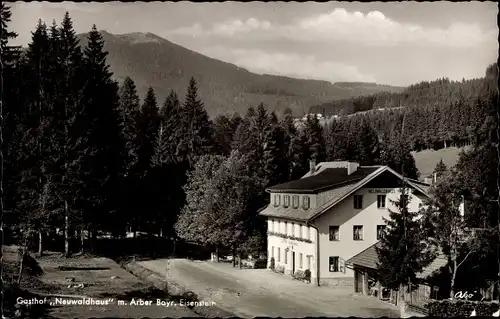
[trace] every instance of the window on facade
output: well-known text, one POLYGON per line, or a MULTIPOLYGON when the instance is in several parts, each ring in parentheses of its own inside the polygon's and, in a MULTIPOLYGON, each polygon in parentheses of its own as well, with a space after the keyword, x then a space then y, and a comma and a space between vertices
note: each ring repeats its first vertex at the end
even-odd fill
POLYGON ((280 196, 279 194, 275 194, 274 197, 274 206, 279 206, 280 204, 280 196))
POLYGON ((303 227, 304 227, 303 225, 299 225, 299 236, 297 237, 302 238, 303 238, 303 227))
POLYGON ((285 225, 284 223, 285 227, 285 235, 288 235, 288 222, 285 221, 285 225))
POLYGON ((290 197, 289 195, 285 195, 284 198, 284 205, 282 206, 286 207, 284 208, 289 207, 290 197))
POLYGON ((272 246, 271 249, 271 258, 274 258, 274 246, 272 246))
POLYGON ((339 226, 329 226, 329 240, 332 241, 338 241, 339 239, 339 226))
POLYGON ((292 207, 294 208, 298 208, 299 204, 299 196, 297 195, 293 195, 292 200, 292 207))
POLYGON ((355 195, 353 196, 354 200, 354 209, 362 209, 362 195, 355 195))
POLYGON ((338 272, 339 270, 339 257, 337 256, 333 256, 329 257, 329 271, 332 272, 338 272))
POLYGON ((303 255, 301 252, 299 255, 299 268, 303 268, 303 255))
POLYGON ((291 225, 291 236, 295 237, 295 225, 293 222, 291 225))
POLYGON ((311 258, 312 258, 311 256, 307 256, 307 269, 311 269, 311 258))
POLYGON ((281 255, 280 253, 281 251, 279 246, 277 249, 277 261, 280 262, 280 256, 281 258, 280 254, 281 255))
POLYGON ((270 231, 273 232, 274 232, 274 220, 271 220, 270 223, 270 231))
POLYGON ((305 230, 306 234, 305 235, 305 239, 309 239, 309 241, 311 236, 310 233, 310 226, 307 226, 305 230))
POLYGON ((378 195, 377 198, 377 207, 380 208, 385 208, 386 206, 386 195, 378 195))
POLYGON ((310 207, 310 200, 309 196, 303 196, 303 208, 305 209, 309 209, 310 207))
POLYGON ((381 238, 383 237, 386 227, 386 225, 377 225, 377 240, 383 239, 381 238))
POLYGON ((284 263, 287 264, 287 260, 288 254, 286 248, 284 251, 284 263))
POLYGON ((363 240, 363 226, 358 225, 354 225, 356 226, 353 226, 353 240, 363 240))

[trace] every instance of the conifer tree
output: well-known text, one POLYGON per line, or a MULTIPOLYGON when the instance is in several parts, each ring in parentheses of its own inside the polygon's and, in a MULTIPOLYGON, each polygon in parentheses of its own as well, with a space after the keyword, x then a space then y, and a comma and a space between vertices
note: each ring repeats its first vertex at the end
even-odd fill
POLYGON ((320 125, 319 120, 316 116, 308 116, 306 122, 305 130, 304 131, 307 137, 307 142, 311 158, 316 161, 316 163, 322 162, 326 160, 326 147, 323 132, 323 127, 320 125))
POLYGON ((53 125, 52 106, 50 99, 50 47, 48 32, 46 24, 39 20, 36 30, 32 34, 32 40, 26 53, 26 62, 22 69, 27 79, 24 91, 26 98, 24 135, 20 142, 24 145, 24 151, 18 159, 23 167, 18 184, 21 201, 17 204, 23 216, 22 220, 25 227, 25 234, 38 232, 39 254, 43 253, 43 238, 46 231, 50 228, 54 209, 54 205, 57 201, 53 193, 52 181, 55 176, 53 174, 54 158, 58 158, 52 141, 51 126, 53 125))
POLYGON ((379 262, 377 266, 380 276, 381 283, 385 287, 398 290, 400 294, 403 293, 403 287, 413 288, 413 285, 417 284, 417 274, 430 264, 434 257, 433 252, 428 249, 424 241, 425 237, 422 226, 418 219, 418 212, 413 212, 408 209, 408 204, 411 200, 410 192, 404 180, 400 192, 399 200, 390 200, 395 207, 389 210, 389 218, 384 220, 387 227, 376 249, 379 262))
POLYGON ((181 107, 176 93, 172 90, 169 94, 160 110, 160 127, 155 144, 155 151, 151 163, 151 172, 149 182, 152 185, 150 189, 153 214, 151 218, 156 221, 155 231, 157 231, 163 236, 172 237, 175 239, 174 225, 184 202, 185 195, 183 191, 183 186, 186 182, 187 162, 179 162, 175 154, 178 144, 181 138, 179 135, 180 125, 181 107))
POLYGON ((271 116, 271 121, 272 125, 264 148, 263 161, 267 184, 264 187, 281 183, 288 181, 289 176, 289 172, 286 143, 285 138, 285 133, 282 128, 278 124, 277 119, 273 120, 272 116, 274 112, 271 116))
MULTIPOLYGON (((80 136, 79 155, 84 159, 81 168, 83 175, 81 175, 86 187, 84 191, 85 196, 84 203, 86 222, 93 230, 94 235, 97 229, 119 231, 113 227, 117 226, 116 217, 112 212, 117 212, 120 198, 117 192, 121 183, 125 168, 124 158, 126 153, 124 141, 120 129, 122 125, 120 120, 119 107, 118 85, 113 79, 106 60, 108 53, 103 49, 104 41, 94 25, 88 35, 88 42, 84 52, 84 69, 87 80, 83 89, 83 107, 78 119, 78 124, 80 136)), ((124 231, 124 224, 119 229, 124 231)))
POLYGON ((378 137, 376 133, 367 121, 363 120, 361 124, 361 128, 356 134, 358 138, 357 147, 357 161, 362 165, 375 165, 379 163, 380 159, 380 151, 378 137))
POLYGON ((213 131, 214 135, 214 152, 221 155, 228 155, 231 150, 231 144, 233 137, 234 133, 232 127, 231 119, 224 115, 220 115, 215 118, 214 123, 214 127, 213 131))
POLYGON ((404 175, 406 177, 414 179, 418 179, 419 175, 418 169, 415 164, 415 160, 408 147, 407 144, 400 140, 400 139, 396 137, 392 138, 390 142, 385 142, 381 148, 382 149, 381 160, 382 165, 386 165, 388 166, 400 174, 404 175))
POLYGON ((139 149, 138 166, 142 175, 145 175, 150 166, 151 160, 154 154, 154 146, 158 133, 160 125, 160 120, 156 97, 154 90, 149 88, 141 108, 141 112, 139 120, 139 149))
POLYGON ((209 120, 208 115, 204 107, 203 103, 199 98, 197 84, 195 79, 191 77, 186 96, 181 111, 181 128, 180 130, 181 136, 176 154, 182 161, 186 161, 189 163, 189 167, 192 167, 196 161, 196 157, 212 152, 212 137, 211 124, 209 120))
POLYGON ((433 172, 434 173, 435 173, 439 176, 443 175, 447 170, 447 167, 441 158, 438 163, 437 163, 433 172))
POLYGON ((59 54, 57 61, 53 61, 54 65, 54 72, 57 76, 57 90, 54 108, 55 120, 54 135, 53 139, 59 154, 54 174, 61 177, 54 184, 55 190, 63 208, 63 220, 65 239, 65 255, 69 256, 69 246, 70 226, 76 218, 75 203, 79 197, 79 191, 83 186, 79 180, 81 158, 78 153, 78 146, 81 142, 76 123, 82 101, 82 90, 85 80, 83 73, 83 61, 82 52, 68 12, 66 12, 57 34, 51 36, 51 46, 56 49, 59 54))
POLYGON ((2 108, 2 119, 0 137, 2 143, 1 147, 3 152, 0 157, 0 161, 3 166, 3 186, 0 191, 4 191, 1 195, 3 199, 2 205, 5 205, 5 212, 1 206, 3 216, 8 221, 15 225, 15 219, 16 195, 18 183, 17 177, 21 168, 16 160, 19 154, 20 150, 19 136, 25 133, 22 126, 23 100, 23 96, 20 89, 24 78, 19 70, 20 58, 20 48, 9 43, 17 37, 17 33, 13 32, 9 29, 12 14, 10 6, 5 2, 0 2, 0 26, 1 30, 0 39, 0 59, 2 62, 1 71, 2 75, 1 82, 2 97, 0 101, 2 108))
POLYGON ((292 142, 298 135, 298 131, 295 126, 293 117, 292 112, 289 108, 284 111, 284 117, 280 124, 282 129, 284 133, 284 145, 286 154, 287 162, 287 169, 288 171, 287 180, 291 180, 292 176, 292 168, 295 166, 293 161, 295 153, 294 146, 292 142))
POLYGON ((140 101, 134 81, 130 77, 126 77, 124 80, 119 92, 120 98, 119 109, 121 117, 122 128, 122 132, 128 154, 128 169, 129 173, 137 165, 139 148, 138 137, 139 121, 141 112, 140 105, 140 101))

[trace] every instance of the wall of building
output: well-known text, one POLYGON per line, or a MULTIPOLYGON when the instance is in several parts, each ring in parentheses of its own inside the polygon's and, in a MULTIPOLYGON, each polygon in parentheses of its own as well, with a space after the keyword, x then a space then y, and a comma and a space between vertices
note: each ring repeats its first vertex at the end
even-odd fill
MULTIPOLYGON (((389 218, 389 209, 397 210, 391 200, 395 201, 399 200, 400 193, 399 189, 389 188, 380 189, 362 188, 326 212, 315 220, 314 223, 318 228, 320 233, 320 252, 319 256, 320 266, 320 278, 325 281, 343 278, 354 278, 354 272, 342 263, 377 242, 377 225, 385 225, 383 218, 389 218), (344 267, 341 272, 329 272, 329 256, 336 256, 340 257, 340 266, 344 267), (329 241, 329 226, 339 226, 339 241, 329 241), (363 240, 353 240, 353 226, 358 225, 363 226, 363 240), (354 195, 363 195, 363 204, 361 209, 354 209, 354 195), (386 208, 377 208, 377 195, 386 195, 386 208)), ((422 201, 422 196, 415 194, 410 196, 409 210, 417 212, 422 201)))
MULTIPOLYGON (((275 267, 280 265, 285 267, 285 273, 290 275, 292 274, 293 262, 292 260, 293 252, 295 252, 295 270, 303 270, 310 269, 312 277, 315 277, 316 271, 316 230, 313 228, 299 222, 287 222, 288 229, 285 232, 285 219, 268 218, 268 228, 274 221, 274 225, 280 225, 279 230, 274 232, 284 235, 292 236, 306 240, 310 240, 312 242, 307 242, 296 239, 285 238, 278 235, 268 234, 267 240, 268 250, 268 268, 270 265, 271 258, 274 257, 275 263, 275 267), (300 261, 301 255, 302 253, 302 266, 300 261), (308 256, 310 259, 310 265, 308 265, 308 256), (279 259, 278 256, 278 247, 279 249, 279 259), (291 232, 294 228, 294 233, 291 232)), ((272 228, 267 229, 272 232, 272 228)))

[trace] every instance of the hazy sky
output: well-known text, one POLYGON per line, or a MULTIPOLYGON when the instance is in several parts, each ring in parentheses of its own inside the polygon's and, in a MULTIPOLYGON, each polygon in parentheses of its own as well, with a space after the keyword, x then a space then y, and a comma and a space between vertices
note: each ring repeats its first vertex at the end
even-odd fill
POLYGON ((135 32, 151 32, 183 46, 211 57, 236 64, 254 72, 333 81, 363 81, 397 85, 408 85, 419 81, 447 77, 457 80, 483 76, 487 65, 497 61, 498 51, 497 3, 492 2, 442 2, 349 3, 345 2, 314 3, 280 2, 270 3, 252 2, 194 3, 184 2, 122 3, 118 2, 98 3, 74 3, 20 2, 12 3, 12 21, 9 27, 19 34, 17 44, 28 44, 31 33, 39 18, 50 24, 55 19, 59 24, 66 10, 70 12, 77 33, 86 32, 96 23, 98 29, 117 34, 135 32))

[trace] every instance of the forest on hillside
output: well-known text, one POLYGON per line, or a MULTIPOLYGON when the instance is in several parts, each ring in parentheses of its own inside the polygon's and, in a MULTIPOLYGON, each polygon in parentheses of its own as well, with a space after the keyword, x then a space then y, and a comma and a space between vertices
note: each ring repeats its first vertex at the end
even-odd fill
MULTIPOLYGON (((22 230, 22 240, 37 239, 43 252, 43 240, 55 235, 55 229, 64 229, 65 245, 61 249, 67 257, 73 251, 93 249, 97 237, 104 232, 121 239, 129 232, 146 232, 152 235, 195 242, 208 247, 226 247, 238 255, 266 251, 266 224, 257 212, 268 203, 267 187, 299 178, 308 171, 309 161, 344 160, 356 161, 364 165, 387 165, 410 178, 420 177, 410 150, 417 142, 408 143, 409 136, 425 126, 428 118, 412 115, 407 107, 403 130, 402 114, 395 113, 386 120, 368 115, 341 120, 325 130, 315 117, 308 118, 302 131, 296 129, 291 110, 286 110, 280 119, 262 103, 249 108, 244 115, 221 115, 211 121, 199 95, 196 79, 191 78, 184 92, 171 91, 165 100, 159 102, 153 87, 141 99, 134 80, 127 76, 121 85, 112 79, 102 36, 94 26, 87 35, 88 40, 83 48, 78 41, 68 12, 60 23, 49 26, 39 21, 26 52, 8 44, 17 35, 8 29, 10 9, 2 2, 1 17, 5 31, 1 37, 4 89, 3 104, 4 120, 2 124, 3 146, 5 222, 13 232, 22 230)), ((480 164, 489 156, 497 122, 495 117, 488 117, 498 105, 496 91, 497 67, 492 65, 487 72, 489 81, 481 89, 481 99, 474 99, 468 114, 480 112, 472 129, 462 126, 462 117, 440 116, 440 132, 429 131, 420 139, 444 135, 451 141, 464 132, 472 132, 467 141, 480 150, 486 146, 487 153, 476 152, 463 155, 461 165, 467 169, 480 164)), ((448 114, 433 103, 428 109, 448 114)), ((491 171, 484 182, 491 188, 491 171)))
POLYGON ((404 93, 387 93, 353 99, 334 102, 333 109, 337 108, 342 113, 347 110, 349 116, 338 116, 328 123, 327 129, 337 136, 347 135, 364 121, 368 121, 379 137, 381 141, 388 141, 403 131, 403 139, 413 151, 420 151, 426 149, 439 149, 454 146, 460 147, 477 143, 483 138, 496 115, 492 106, 492 90, 496 90, 496 76, 497 68, 496 63, 488 67, 484 78, 459 82, 455 82, 444 79, 412 85, 404 93), (357 111, 362 113, 349 114, 357 111))

